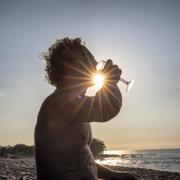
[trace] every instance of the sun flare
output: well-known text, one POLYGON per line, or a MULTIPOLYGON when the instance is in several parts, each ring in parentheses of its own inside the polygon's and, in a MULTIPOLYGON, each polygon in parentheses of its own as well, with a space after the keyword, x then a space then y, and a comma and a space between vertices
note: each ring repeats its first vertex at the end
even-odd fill
POLYGON ((94 85, 99 89, 102 88, 102 87, 104 83, 104 76, 100 73, 98 73, 94 75, 93 80, 94 85))

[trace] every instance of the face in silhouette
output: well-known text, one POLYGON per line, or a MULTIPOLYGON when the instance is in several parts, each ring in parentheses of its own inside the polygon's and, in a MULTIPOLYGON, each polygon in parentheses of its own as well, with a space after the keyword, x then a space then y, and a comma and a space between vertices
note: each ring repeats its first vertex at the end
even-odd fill
POLYGON ((86 49, 82 52, 84 53, 76 53, 75 58, 72 58, 71 60, 64 63, 64 74, 65 74, 64 78, 66 85, 67 85, 71 88, 74 88, 78 89, 78 88, 82 89, 87 88, 92 85, 92 78, 93 74, 96 70, 97 61, 95 60, 93 55, 86 49))

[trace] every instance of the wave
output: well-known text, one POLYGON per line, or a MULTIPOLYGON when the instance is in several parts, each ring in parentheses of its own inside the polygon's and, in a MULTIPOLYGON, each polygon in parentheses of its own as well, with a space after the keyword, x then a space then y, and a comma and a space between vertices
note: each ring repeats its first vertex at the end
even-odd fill
POLYGON ((174 172, 180 172, 180 149, 166 149, 168 150, 162 149, 164 150, 148 150, 128 151, 130 150, 122 151, 105 151, 104 154, 104 158, 102 159, 98 159, 96 160, 97 162, 105 165, 120 166, 144 168, 151 169, 160 170, 164 170, 174 172))

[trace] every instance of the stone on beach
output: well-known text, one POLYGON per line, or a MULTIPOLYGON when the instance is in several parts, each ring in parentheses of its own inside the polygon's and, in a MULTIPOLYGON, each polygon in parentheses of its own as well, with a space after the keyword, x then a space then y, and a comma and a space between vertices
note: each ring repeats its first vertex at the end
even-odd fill
MULTIPOLYGON (((15 159, 7 158, 0 158, 0 180, 15 180, 13 179, 20 180, 36 180, 36 170, 35 161, 33 157, 28 158, 15 159)), ((164 171, 160 171, 148 169, 135 168, 125 167, 113 166, 112 169, 117 170, 122 172, 126 172, 134 174, 138 177, 139 180, 167 180, 165 179, 172 180, 180 180, 180 173, 176 173, 164 171)))

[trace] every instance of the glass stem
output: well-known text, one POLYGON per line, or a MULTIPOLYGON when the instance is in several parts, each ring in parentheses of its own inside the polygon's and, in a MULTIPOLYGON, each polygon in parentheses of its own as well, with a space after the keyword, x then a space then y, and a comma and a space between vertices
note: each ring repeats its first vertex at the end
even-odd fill
POLYGON ((120 81, 126 84, 127 85, 128 85, 128 81, 127 81, 120 77, 120 81))

